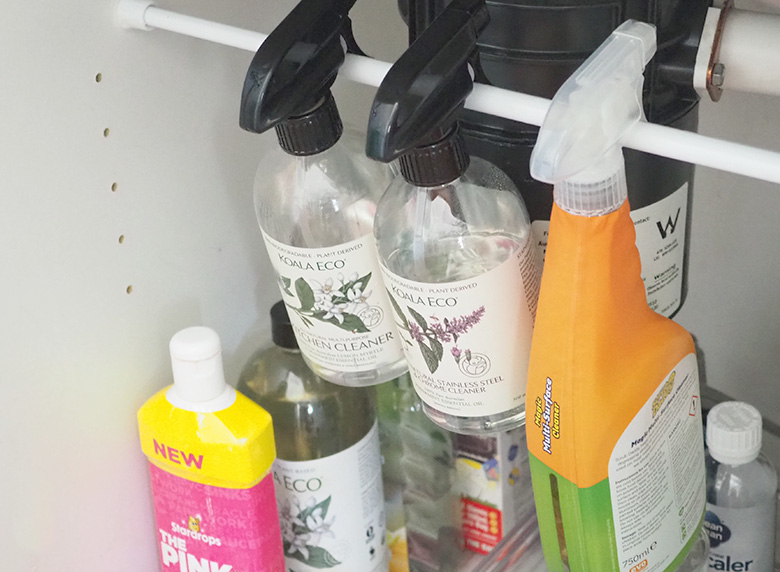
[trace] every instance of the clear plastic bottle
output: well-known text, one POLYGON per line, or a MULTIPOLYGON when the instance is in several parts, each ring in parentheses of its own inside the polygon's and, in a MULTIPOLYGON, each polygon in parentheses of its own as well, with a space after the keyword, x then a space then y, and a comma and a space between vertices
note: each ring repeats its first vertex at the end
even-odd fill
POLYGON ((331 384, 318 376, 304 363, 283 302, 279 302, 270 309, 274 346, 256 351, 249 359, 240 376, 237 389, 267 410, 273 419, 277 456, 273 469, 288 568, 308 572, 325 567, 334 572, 384 572, 388 570, 379 439, 376 417, 375 392, 373 388, 352 388, 331 384))
POLYGON ((776 514, 776 499, 778 482, 776 469, 760 451, 762 440, 762 418, 757 409, 745 402, 722 402, 711 409, 707 419, 707 441, 708 449, 706 459, 707 489, 707 509, 705 524, 709 534, 711 548, 709 569, 739 572, 772 572, 774 568, 774 549, 776 514))

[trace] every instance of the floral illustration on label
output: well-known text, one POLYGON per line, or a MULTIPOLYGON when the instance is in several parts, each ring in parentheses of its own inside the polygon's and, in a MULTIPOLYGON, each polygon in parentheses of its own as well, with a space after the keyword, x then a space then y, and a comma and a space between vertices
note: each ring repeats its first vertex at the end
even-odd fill
MULTIPOLYGON (((451 344, 450 353, 462 373, 472 377, 477 377, 485 374, 490 368, 490 361, 486 355, 474 352, 469 349, 463 349, 457 345, 460 337, 464 335, 467 331, 480 322, 485 313, 485 307, 481 306, 469 314, 441 320, 435 316, 429 316, 430 323, 418 312, 407 306, 410 316, 406 316, 392 294, 388 290, 388 296, 400 321, 399 330, 405 331, 417 344, 428 368, 430 373, 434 373, 438 368, 444 356, 444 344, 451 344)), ((414 345, 406 337, 402 336, 404 340, 409 346, 414 345)))
POLYGON ((318 503, 314 497, 310 498, 308 505, 302 509, 297 498, 286 498, 279 508, 284 550, 286 555, 314 568, 331 568, 341 563, 326 549, 319 545, 323 536, 336 537, 331 529, 335 519, 335 515, 326 520, 331 500, 331 495, 318 503))
POLYGON ((278 276, 283 292, 298 299, 300 307, 296 308, 288 304, 288 308, 296 313, 307 327, 314 326, 312 320, 329 323, 343 330, 353 333, 368 333, 383 320, 382 308, 368 304, 372 291, 365 291, 372 275, 370 272, 360 278, 356 272, 349 279, 345 279, 341 273, 335 278, 329 277, 322 283, 312 279, 312 285, 303 278, 297 278, 293 284, 290 278, 278 276), (291 285, 295 290, 294 294, 290 289, 291 285))

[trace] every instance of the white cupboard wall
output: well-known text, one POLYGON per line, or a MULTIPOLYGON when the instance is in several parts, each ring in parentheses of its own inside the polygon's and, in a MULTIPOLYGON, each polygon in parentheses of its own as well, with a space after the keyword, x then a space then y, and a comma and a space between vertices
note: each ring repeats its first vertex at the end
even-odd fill
MULTIPOLYGON (((148 396, 169 382, 168 339, 179 328, 197 324, 212 326, 222 335, 227 374, 233 381, 250 352, 268 339, 267 309, 279 297, 255 222, 251 191, 257 159, 274 135, 254 136, 238 128, 238 102, 250 53, 160 31, 126 31, 114 25, 114 1, 80 0, 65 2, 27 1, 6 4, 0 23, 0 378, 3 392, 0 420, 0 569, 12 572, 123 572, 156 570, 156 547, 145 462, 137 443, 135 412, 148 396)), ((780 367, 780 187, 702 168, 696 174, 690 256, 689 295, 678 320, 695 334, 705 356, 707 381, 716 388, 756 404, 766 417, 780 423, 780 385, 776 381, 780 367)), ((780 151, 780 100, 727 92, 719 104, 702 102, 701 132, 780 151)), ((267 33, 294 6, 293 0, 160 0, 160 7, 267 33)), ((359 0, 353 12, 358 41, 373 55, 389 62, 405 47, 406 31, 397 14, 395 0, 359 0)), ((370 88, 338 81, 335 92, 347 124, 363 129, 373 93, 370 88)))

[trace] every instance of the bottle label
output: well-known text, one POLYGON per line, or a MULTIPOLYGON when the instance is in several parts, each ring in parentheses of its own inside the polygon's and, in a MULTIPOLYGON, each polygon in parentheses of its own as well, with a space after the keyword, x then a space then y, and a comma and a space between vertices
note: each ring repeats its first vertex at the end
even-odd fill
POLYGON ((162 570, 180 572, 278 572, 285 569, 278 515, 274 498, 274 482, 270 473, 250 489, 232 489, 200 484, 171 474, 150 463, 150 470, 162 570))
MULTIPOLYGON (((636 244, 640 254, 643 280, 645 285, 648 305, 657 312, 667 317, 679 309, 682 301, 683 275, 688 197, 688 182, 663 199, 645 207, 630 211, 636 234, 636 244)), ((536 247, 541 260, 545 258, 550 223, 546 220, 537 220, 532 223, 532 230, 536 247)))
POLYGON ((709 570, 737 572, 774 572, 774 546, 775 512, 774 502, 768 502, 759 506, 743 508, 730 508, 718 506, 707 503, 707 511, 704 525, 710 540, 709 570))
POLYGON ((682 302, 683 274, 683 265, 685 248, 688 195, 688 182, 675 192, 655 203, 631 212, 636 232, 636 243, 640 253, 642 268, 642 276, 645 286, 648 304, 653 310, 667 317, 679 309, 682 302))
POLYGON ((387 556, 384 507, 378 427, 375 421, 373 427, 358 443, 334 455, 310 461, 288 461, 277 459, 273 467, 287 568, 295 572, 312 572, 325 569, 335 572, 387 572, 387 556))
POLYGON ((539 269, 530 234, 506 261, 482 275, 466 280, 442 283, 425 283, 410 281, 382 268, 410 372, 416 392, 426 404, 447 414, 474 417, 500 413, 525 404, 526 380, 532 332, 539 289, 539 269))
POLYGON ((374 240, 370 234, 351 242, 328 248, 299 248, 285 245, 262 233, 302 353, 312 362, 336 371, 349 372, 367 371, 402 359, 402 351, 392 323, 392 313, 381 279, 374 240))
POLYGON ((616 444, 609 461, 609 483, 620 571, 660 572, 666 570, 692 538, 698 534, 705 506, 705 478, 703 437, 696 356, 692 353, 684 357, 662 382, 636 415, 616 444))

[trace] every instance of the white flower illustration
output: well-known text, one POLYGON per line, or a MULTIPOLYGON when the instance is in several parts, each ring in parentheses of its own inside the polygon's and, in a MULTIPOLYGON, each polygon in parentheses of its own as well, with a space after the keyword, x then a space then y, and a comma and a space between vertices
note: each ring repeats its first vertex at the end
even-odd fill
POLYGON ((337 291, 337 288, 334 288, 334 282, 332 278, 329 278, 323 283, 313 280, 314 288, 312 288, 315 298, 319 302, 330 302, 332 298, 337 291))
POLYGON ((366 293, 362 292, 360 286, 357 284, 347 291, 347 297, 349 301, 348 312, 351 313, 356 314, 361 310, 368 308, 368 299, 373 291, 369 291, 366 293))
POLYGON ((327 521, 322 515, 322 508, 316 508, 306 519, 306 526, 311 532, 313 536, 311 543, 313 545, 319 545, 322 535, 335 538, 335 535, 331 528, 335 520, 335 516, 333 514, 327 521))
POLYGON ((305 560, 309 560, 309 550, 307 546, 309 542, 311 536, 308 532, 300 535, 296 536, 290 541, 290 545, 287 552, 290 556, 297 552, 301 553, 305 560))
POLYGON ((344 323, 344 313, 346 308, 346 304, 334 304, 331 302, 328 303, 323 305, 323 309, 327 311, 326 312, 322 319, 325 320, 335 317, 339 323, 344 323))
POLYGON ((350 282, 354 282, 358 281, 359 277, 358 273, 354 272, 350 277, 346 278, 344 276, 341 272, 337 274, 337 278, 339 282, 339 289, 345 285, 349 284, 350 282))

